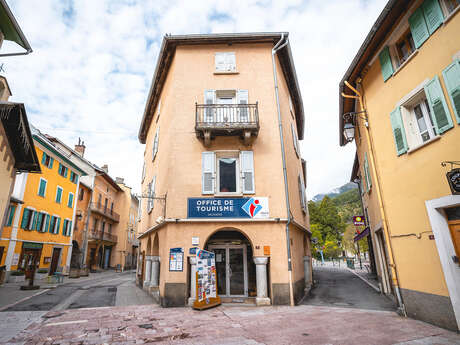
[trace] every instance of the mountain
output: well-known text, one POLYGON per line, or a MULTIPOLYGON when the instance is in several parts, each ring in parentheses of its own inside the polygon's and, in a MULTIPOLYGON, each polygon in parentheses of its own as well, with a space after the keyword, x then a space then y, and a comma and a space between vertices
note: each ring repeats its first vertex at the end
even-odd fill
POLYGON ((328 193, 324 194, 319 194, 315 195, 312 199, 312 201, 317 202, 321 201, 325 196, 332 198, 339 196, 341 194, 350 190, 357 189, 357 184, 350 182, 340 187, 334 189, 328 193))

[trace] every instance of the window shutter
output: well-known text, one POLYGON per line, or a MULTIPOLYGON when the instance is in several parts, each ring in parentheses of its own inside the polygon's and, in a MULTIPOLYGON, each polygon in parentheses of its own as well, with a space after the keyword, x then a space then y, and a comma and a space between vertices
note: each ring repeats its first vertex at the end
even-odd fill
POLYGON ((299 149, 298 144, 297 134, 293 124, 291 122, 291 129, 293 144, 295 151, 297 156, 300 157, 299 149))
POLYGON ((228 52, 226 53, 225 54, 225 58, 226 70, 229 71, 236 71, 236 60, 235 53, 233 52, 228 52))
POLYGON ((45 165, 46 161, 46 154, 47 153, 43 152, 42 159, 41 163, 43 164, 41 165, 45 165))
POLYGON ((55 217, 53 216, 51 216, 49 226, 48 232, 51 233, 55 232, 54 231, 54 227, 53 226, 55 217))
POLYGON ((436 76, 424 87, 430 109, 431 110, 432 118, 438 134, 441 134, 454 126, 446 103, 438 76, 436 76))
POLYGON ((438 0, 425 0, 422 5, 422 7, 428 29, 430 35, 432 35, 437 28, 443 23, 444 17, 438 0))
POLYGON ((219 72, 223 72, 226 71, 226 62, 225 53, 217 52, 219 53, 215 53, 215 70, 219 72))
POLYGON ((157 153, 158 152, 159 138, 159 127, 157 127, 155 134, 153 145, 152 154, 152 161, 154 161, 157 153))
POLYGON ((49 168, 52 169, 54 160, 51 156, 50 159, 49 168))
POLYGON ((67 236, 70 236, 72 232, 72 221, 68 221, 68 229, 67 236))
POLYGON ((298 176, 299 194, 301 205, 303 211, 306 212, 306 204, 305 191, 305 187, 303 179, 300 173, 298 176))
MULTIPOLYGON (((205 90, 204 93, 204 102, 207 106, 208 105, 216 104, 216 97, 215 90, 205 90)), ((208 106, 205 110, 205 117, 204 122, 214 122, 214 109, 208 106)))
POLYGON ((62 190, 61 188, 57 188, 56 202, 60 203, 61 202, 62 194, 62 190))
MULTIPOLYGON (((248 90, 238 90, 237 93, 237 103, 239 104, 243 104, 247 105, 248 103, 248 90)), ((239 110, 239 122, 249 122, 249 111, 248 107, 240 107, 239 110)))
POLYGON ((253 151, 241 151, 240 154, 241 174, 243 179, 242 183, 243 189, 242 187, 243 194, 251 194, 255 193, 254 176, 254 170, 253 151))
POLYGON ((202 194, 214 194, 215 188, 215 152, 202 152, 202 194))
POLYGON ((23 217, 21 223, 21 228, 26 230, 30 215, 30 210, 26 208, 25 210, 24 208, 23 217))
POLYGON ((460 60, 456 60, 451 64, 443 71, 443 75, 446 86, 457 121, 460 125, 460 60))
POLYGON ((60 227, 61 218, 59 218, 61 217, 57 218, 57 223, 56 228, 54 233, 57 234, 59 233, 60 227))
POLYGON ((62 233, 65 237, 67 234, 67 221, 68 223, 67 219, 64 219, 62 233))
POLYGON ((10 211, 8 216, 7 225, 7 226, 11 226, 13 221, 14 216, 16 208, 16 206, 12 205, 10 207, 10 211))
POLYGON ((45 180, 41 179, 40 181, 39 192, 38 194, 43 197, 45 196, 46 182, 45 180))
POLYGON ((416 48, 419 48, 426 40, 429 36, 429 32, 426 24, 423 12, 422 7, 418 7, 414 12, 409 18, 409 24, 412 35, 416 48))
POLYGON ((33 210, 32 215, 33 218, 31 226, 29 228, 30 230, 34 230, 36 229, 38 214, 38 212, 34 211, 33 210))
POLYGON ((384 81, 388 80, 393 74, 393 72, 394 72, 388 45, 380 52, 379 57, 379 59, 381 67, 381 70, 384 81))
POLYGON ((142 182, 143 182, 145 178, 146 168, 145 162, 144 161, 142 172, 142 182))
MULTIPOLYGON (((154 176, 152 180, 151 187, 151 196, 152 198, 155 197, 156 181, 156 176, 154 176)), ((155 201, 154 199, 150 199, 151 203, 151 208, 149 209, 153 210, 154 208, 154 201, 155 201)))
POLYGON ((68 174, 68 168, 66 167, 64 167, 64 177, 67 178, 68 174))
POLYGON ((43 214, 41 213, 36 213, 38 214, 35 228, 38 231, 42 230, 41 229, 41 228, 43 221, 43 214))
POLYGON ((72 207, 73 205, 73 194, 71 193, 69 193, 68 203, 68 207, 72 207))
POLYGON ((400 107, 397 107, 391 112, 390 117, 392 127, 394 136, 397 154, 398 156, 408 151, 408 147, 406 139, 404 127, 401 116, 400 107))
POLYGON ((371 189, 372 185, 371 177, 370 173, 369 164, 367 156, 367 152, 365 152, 365 156, 364 157, 365 161, 364 164, 366 179, 366 186, 368 192, 371 189))
POLYGON ((46 214, 46 220, 45 225, 43 229, 43 232, 47 232, 48 230, 50 218, 50 215, 46 214))

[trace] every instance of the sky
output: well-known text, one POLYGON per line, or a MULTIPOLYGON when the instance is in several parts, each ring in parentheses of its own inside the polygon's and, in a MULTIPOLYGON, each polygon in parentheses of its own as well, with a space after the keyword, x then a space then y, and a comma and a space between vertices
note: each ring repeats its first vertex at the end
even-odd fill
MULTIPOLYGON (((108 164, 111 177, 124 177, 126 183, 136 192, 140 191, 144 146, 139 143, 137 136, 162 39, 166 33, 174 34, 288 31, 305 110, 305 138, 300 144, 303 158, 307 161, 307 194, 309 199, 319 193, 327 192, 348 182, 354 158, 355 144, 339 147, 338 118, 338 84, 385 4, 386 0, 296 0, 260 1, 220 0, 181 1, 171 0, 53 0, 6 0, 34 51, 30 55, 0 58, 0 62, 13 94, 9 101, 25 103, 29 122, 43 132, 59 138, 72 148, 81 137, 86 146, 85 157, 99 166, 108 164)), ((5 42, 3 49, 19 51, 9 42, 5 42)))

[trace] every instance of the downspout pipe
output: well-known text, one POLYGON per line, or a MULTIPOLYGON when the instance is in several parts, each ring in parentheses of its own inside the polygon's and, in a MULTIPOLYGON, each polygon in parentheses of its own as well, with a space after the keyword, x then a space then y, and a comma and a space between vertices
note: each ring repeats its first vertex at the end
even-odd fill
POLYGON ((289 43, 288 39, 284 40, 284 33, 281 33, 281 37, 272 50, 272 61, 275 93, 278 117, 279 133, 280 137, 283 171, 284 183, 285 199, 287 212, 286 235, 287 254, 288 266, 289 285, 290 297, 290 305, 294 307, 294 301, 292 277, 291 247, 290 246, 290 232, 289 227, 292 219, 290 207, 289 192, 287 174, 285 150, 284 141, 283 130, 280 107, 279 96, 279 92, 275 57, 276 53, 283 48, 289 43))

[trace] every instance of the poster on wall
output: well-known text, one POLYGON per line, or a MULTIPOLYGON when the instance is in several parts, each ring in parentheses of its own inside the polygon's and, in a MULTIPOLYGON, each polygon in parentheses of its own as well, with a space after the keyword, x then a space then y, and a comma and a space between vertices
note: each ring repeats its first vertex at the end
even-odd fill
POLYGON ((172 248, 170 249, 169 262, 169 271, 183 271, 183 264, 184 252, 183 248, 172 248))
POLYGON ((196 289, 197 295, 193 307, 196 309, 205 309, 216 306, 220 304, 220 299, 217 293, 217 278, 215 260, 215 254, 206 250, 198 249, 196 253, 196 267, 197 271, 196 276, 196 289))

